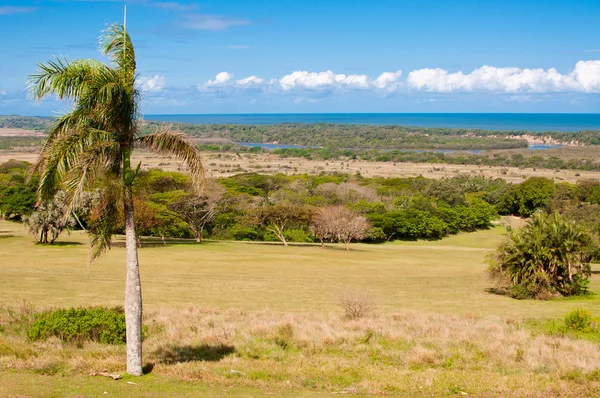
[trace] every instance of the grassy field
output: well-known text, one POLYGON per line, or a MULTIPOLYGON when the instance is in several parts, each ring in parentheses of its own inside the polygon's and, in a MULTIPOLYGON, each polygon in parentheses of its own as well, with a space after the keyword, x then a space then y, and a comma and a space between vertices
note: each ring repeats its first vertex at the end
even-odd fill
MULTIPOLYGON (((140 379, 113 380, 87 376, 92 371, 122 372, 124 361, 124 348, 90 343, 81 348, 53 340, 31 344, 19 333, 0 333, 0 395, 64 396, 69 395, 96 396, 106 391, 114 396, 165 396, 224 395, 253 396, 269 394, 305 395, 339 393, 426 396, 464 395, 489 396, 597 396, 600 392, 600 353, 598 343, 537 333, 527 327, 527 319, 559 318, 572 309, 583 308, 600 315, 600 297, 596 295, 580 299, 547 301, 519 301, 490 293, 483 260, 502 238, 501 226, 485 231, 458 235, 436 242, 399 242, 382 245, 353 245, 350 253, 335 244, 327 248, 235 242, 213 242, 141 248, 140 256, 146 323, 151 331, 145 345, 145 360, 153 365, 152 373, 140 379), (359 320, 345 320, 337 298, 342 291, 368 292, 377 306, 373 315, 359 320)), ((36 308, 122 304, 124 285, 124 248, 116 247, 95 263, 87 265, 87 238, 78 232, 62 236, 54 247, 36 245, 20 224, 0 222, 0 325, 36 308)), ((593 274, 591 289, 600 292, 600 276, 593 274)))

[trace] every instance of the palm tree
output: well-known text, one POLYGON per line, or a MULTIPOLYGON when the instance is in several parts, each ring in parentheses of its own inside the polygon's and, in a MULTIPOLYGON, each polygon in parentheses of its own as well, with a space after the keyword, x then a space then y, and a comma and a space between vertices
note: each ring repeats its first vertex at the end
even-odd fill
POLYGON ((100 48, 102 53, 109 56, 111 63, 107 65, 94 59, 88 59, 71 61, 65 58, 57 58, 44 64, 38 64, 39 71, 30 77, 30 92, 33 98, 39 100, 51 93, 60 99, 72 100, 73 104, 71 111, 57 119, 48 134, 34 169, 41 174, 37 199, 44 200, 53 196, 58 189, 66 190, 70 196, 70 203, 73 207, 85 191, 102 183, 102 196, 97 209, 95 227, 91 229, 91 260, 110 248, 111 237, 118 218, 118 206, 122 204, 125 221, 126 241, 126 279, 125 302, 127 357, 127 373, 138 376, 142 374, 142 298, 138 259, 132 190, 133 183, 141 164, 135 170, 131 165, 131 154, 136 146, 162 154, 172 155, 186 163, 193 178, 195 188, 199 189, 204 178, 204 171, 199 152, 181 133, 160 129, 153 134, 141 136, 138 129, 140 89, 136 82, 136 65, 134 48, 125 27, 120 24, 111 24, 100 38, 100 48))

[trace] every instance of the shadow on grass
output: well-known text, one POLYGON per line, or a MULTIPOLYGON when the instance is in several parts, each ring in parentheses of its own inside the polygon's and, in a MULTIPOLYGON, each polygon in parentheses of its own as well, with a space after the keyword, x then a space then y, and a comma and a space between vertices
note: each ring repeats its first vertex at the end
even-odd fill
POLYGON ((497 288, 488 288, 484 291, 490 294, 492 294, 507 297, 511 298, 510 297, 505 289, 497 288))
POLYGON ((84 244, 80 242, 70 241, 55 241, 54 243, 50 244, 39 244, 38 242, 38 245, 46 247, 59 247, 76 246, 80 246, 84 244))
POLYGON ((5 238, 11 238, 16 237, 16 235, 10 234, 4 234, 1 230, 0 233, 0 239, 5 238))
POLYGON ((235 347, 228 345, 218 345, 214 346, 205 344, 193 346, 187 345, 183 346, 175 345, 167 345, 156 350, 153 354, 157 362, 165 364, 172 364, 195 361, 209 361, 216 362, 235 352, 235 347))
MULTIPOLYGON (((164 242, 161 238, 150 237, 143 237, 141 241, 141 248, 153 248, 177 246, 184 245, 193 246, 195 245, 200 246, 204 246, 208 244, 217 243, 217 241, 211 240, 204 240, 201 242, 197 242, 193 239, 175 238, 165 238, 164 242)), ((112 241, 111 245, 114 247, 125 247, 125 241, 121 239, 117 239, 112 241)))

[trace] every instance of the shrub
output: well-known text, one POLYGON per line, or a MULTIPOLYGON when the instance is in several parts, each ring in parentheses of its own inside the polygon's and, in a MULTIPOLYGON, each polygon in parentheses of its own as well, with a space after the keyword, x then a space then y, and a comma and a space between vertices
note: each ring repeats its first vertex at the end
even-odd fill
POLYGON ((54 336, 66 342, 76 342, 93 341, 108 344, 124 344, 126 340, 125 318, 123 308, 119 307, 110 308, 94 307, 93 308, 61 309, 41 313, 37 315, 27 331, 27 335, 30 340, 44 340, 50 337, 54 336))
POLYGON ((254 228, 248 227, 240 226, 233 229, 232 235, 235 240, 246 241, 251 241, 258 240, 260 236, 258 232, 254 228))
POLYGON ((598 326, 589 311, 581 309, 576 309, 566 314, 564 321, 566 329, 573 331, 584 333, 590 333, 594 332, 598 330, 598 326))
POLYGON ((589 262, 595 250, 592 238, 585 232, 559 214, 548 215, 537 211, 522 229, 508 229, 506 238, 488 259, 490 265, 489 274, 508 294, 515 298, 530 298, 545 299, 555 296, 568 296, 586 294, 591 270, 589 262))
POLYGON ((301 242, 310 243, 314 241, 311 236, 308 235, 304 230, 300 229, 293 229, 285 231, 284 230, 284 235, 287 241, 296 242, 301 242))
POLYGON ((359 292, 343 291, 338 298, 338 303, 343 309, 345 313, 345 317, 349 319, 356 319, 365 317, 371 314, 375 309, 375 302, 373 297, 370 293, 364 292, 359 292))

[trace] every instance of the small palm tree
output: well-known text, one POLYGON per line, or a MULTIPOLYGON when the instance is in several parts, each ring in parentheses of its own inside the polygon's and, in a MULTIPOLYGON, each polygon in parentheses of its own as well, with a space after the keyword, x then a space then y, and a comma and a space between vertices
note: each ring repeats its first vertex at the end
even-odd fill
POLYGON ((186 138, 183 134, 162 129, 150 135, 140 136, 138 129, 140 89, 136 83, 136 65, 134 48, 124 26, 120 24, 111 24, 100 38, 100 46, 102 53, 109 56, 111 64, 107 65, 94 59, 74 60, 59 58, 39 65, 39 71, 30 77, 30 92, 33 98, 38 100, 52 94, 59 98, 73 101, 72 110, 58 119, 49 132, 34 169, 40 173, 38 200, 44 200, 53 196, 59 188, 69 192, 71 206, 75 205, 84 192, 102 183, 102 196, 95 214, 95 226, 91 230, 91 259, 95 258, 109 248, 114 228, 118 221, 118 206, 123 205, 126 234, 126 276, 125 309, 127 336, 127 372, 133 375, 142 375, 142 301, 132 191, 132 186, 140 165, 135 170, 131 165, 131 155, 134 148, 140 147, 162 154, 172 155, 186 163, 192 176, 195 188, 199 188, 205 175, 199 152, 186 138))
POLYGON ((596 249, 592 238, 575 224, 557 213, 549 215, 541 211, 537 211, 522 229, 508 229, 506 237, 495 252, 488 257, 490 276, 510 295, 517 298, 548 298, 554 296, 568 296, 586 293, 591 273, 590 261, 596 249))

